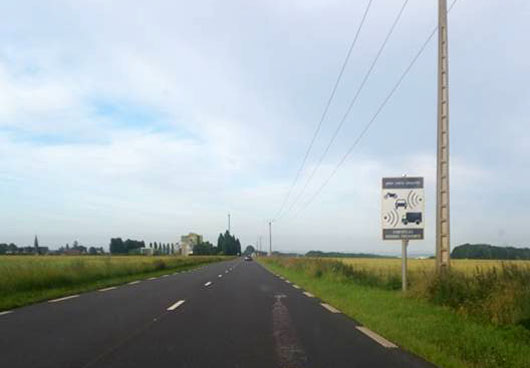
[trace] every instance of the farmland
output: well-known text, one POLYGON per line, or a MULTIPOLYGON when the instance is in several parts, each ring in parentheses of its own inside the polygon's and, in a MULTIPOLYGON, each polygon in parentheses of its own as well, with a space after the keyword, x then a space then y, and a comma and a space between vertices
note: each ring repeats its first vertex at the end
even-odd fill
MULTIPOLYGON (((478 270, 487 271, 495 268, 501 271, 505 265, 513 265, 517 267, 526 267, 530 268, 530 261, 516 261, 480 260, 471 260, 454 259, 450 261, 452 269, 459 272, 470 274, 478 270)), ((377 272, 388 272, 397 274, 401 274, 401 259, 395 258, 334 258, 354 267, 377 272)), ((434 272, 435 264, 435 259, 408 259, 408 270, 413 274, 416 272, 434 272)))
POLYGON ((157 257, 137 256, 0 256, 0 311, 60 296, 86 291, 148 277, 189 269, 200 265, 218 261, 229 258, 218 256, 200 256, 188 257, 166 256, 157 257))
POLYGON ((264 258, 260 261, 273 271, 284 276, 363 324, 411 351, 438 365, 446 367, 526 367, 530 348, 530 262, 510 262, 462 260, 454 261, 452 271, 445 276, 435 275, 433 260, 411 260, 409 267, 410 287, 407 293, 401 293, 400 259, 359 259, 275 258, 264 258))

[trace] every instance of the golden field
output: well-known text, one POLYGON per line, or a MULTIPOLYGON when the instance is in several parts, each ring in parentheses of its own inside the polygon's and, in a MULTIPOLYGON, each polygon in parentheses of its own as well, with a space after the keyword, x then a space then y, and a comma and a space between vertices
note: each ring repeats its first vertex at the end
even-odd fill
MULTIPOLYGON (((530 261, 518 261, 482 260, 460 259, 451 260, 451 266, 453 270, 469 274, 475 273, 477 270, 486 271, 491 270, 495 268, 500 271, 507 265, 521 266, 523 268, 530 267, 530 261)), ((392 272, 401 273, 401 258, 335 258, 333 259, 343 262, 356 268, 371 271, 380 271, 394 273, 392 272)), ((408 258, 407 263, 409 272, 422 271, 433 271, 435 268, 435 259, 412 259, 408 258)))

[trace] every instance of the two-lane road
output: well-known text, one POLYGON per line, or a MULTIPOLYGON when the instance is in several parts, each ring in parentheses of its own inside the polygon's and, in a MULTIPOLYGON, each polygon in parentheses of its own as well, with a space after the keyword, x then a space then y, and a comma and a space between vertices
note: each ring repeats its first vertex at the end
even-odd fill
POLYGON ((272 274, 257 263, 237 260, 208 265, 196 270, 101 290, 58 301, 41 303, 15 310, 11 313, 0 315, 0 367, 18 368, 65 367, 150 367, 215 368, 230 367, 274 367, 287 368, 310 367, 332 368, 349 367, 433 367, 429 364, 371 335, 369 331, 364 331, 353 321, 298 287, 272 274))

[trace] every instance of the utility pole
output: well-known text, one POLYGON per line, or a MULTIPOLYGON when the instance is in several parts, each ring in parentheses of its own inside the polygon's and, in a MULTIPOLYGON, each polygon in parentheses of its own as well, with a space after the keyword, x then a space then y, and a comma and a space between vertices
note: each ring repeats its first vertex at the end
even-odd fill
POLYGON ((230 225, 231 216, 229 212, 228 215, 228 231, 230 234, 231 223, 230 225))
POLYGON ((269 221, 269 256, 272 256, 272 221, 269 221))
POLYGON ((438 32, 439 36, 438 51, 438 115, 437 126, 438 130, 437 137, 437 197, 436 220, 436 264, 438 272, 444 272, 450 267, 450 216, 449 167, 449 101, 448 78, 448 42, 447 19, 447 0, 439 0, 439 23, 438 32))

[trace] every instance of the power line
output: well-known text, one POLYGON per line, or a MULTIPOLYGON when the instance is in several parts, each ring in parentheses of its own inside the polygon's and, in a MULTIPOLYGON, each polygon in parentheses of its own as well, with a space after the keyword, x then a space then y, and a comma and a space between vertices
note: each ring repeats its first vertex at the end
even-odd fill
POLYGON ((374 69, 397 25, 409 1, 410 0, 405 0, 396 17, 383 42, 371 64, 362 81, 351 100, 349 105, 332 136, 319 160, 308 177, 302 189, 290 206, 282 215, 290 211, 300 199, 305 192, 310 182, 320 167, 325 158, 352 110, 374 69))
MULTIPOLYGON (((329 182, 346 160, 372 125, 399 87, 412 68, 436 33, 438 29, 437 25, 433 30, 402 74, 378 108, 375 113, 365 126, 357 138, 353 143, 328 177, 313 195, 291 218, 292 219, 296 217, 303 209, 307 208, 320 193, 329 182)), ((451 4, 447 12, 449 13, 457 2, 459 0, 454 0, 451 4)))
POLYGON ((369 0, 360 23, 356 31, 354 38, 351 43, 342 66, 338 75, 331 93, 328 99, 322 114, 313 135, 307 150, 293 182, 279 210, 274 217, 276 218, 281 214, 300 176, 320 130, 324 120, 325 120, 328 111, 346 67, 349 61, 352 52, 356 44, 372 4, 373 0, 369 0))

